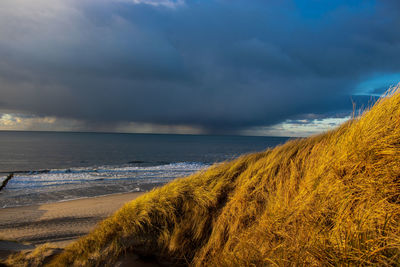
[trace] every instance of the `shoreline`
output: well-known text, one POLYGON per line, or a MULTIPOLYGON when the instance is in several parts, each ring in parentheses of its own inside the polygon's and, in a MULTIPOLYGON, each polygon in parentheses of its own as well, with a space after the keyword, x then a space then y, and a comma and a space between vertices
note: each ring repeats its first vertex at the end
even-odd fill
POLYGON ((116 193, 103 196, 87 197, 71 200, 64 200, 51 203, 5 208, 0 208, 0 253, 2 258, 14 252, 20 251, 24 247, 35 246, 47 243, 56 248, 63 248, 75 240, 88 233, 101 221, 114 213, 126 203, 146 193, 147 192, 130 192, 128 193, 116 193))
POLYGON ((145 193, 159 187, 161 187, 170 182, 169 180, 164 182, 156 182, 138 183, 138 182, 131 184, 129 188, 126 188, 130 185, 116 183, 107 185, 96 185, 79 188, 67 188, 60 190, 37 192, 29 192, 25 193, 18 192, 17 194, 11 190, 9 191, 5 190, 0 192, 0 210, 11 208, 20 208, 25 207, 58 203, 91 198, 103 197, 121 194, 134 193, 145 193))
MULTIPOLYGON (((3 209, 20 208, 21 208, 33 206, 39 206, 43 205, 60 203, 65 202, 88 199, 106 197, 115 195, 128 194, 135 193, 144 194, 150 191, 154 188, 156 188, 161 185, 159 185, 145 191, 138 191, 118 192, 112 193, 99 195, 89 196, 85 196, 73 198, 64 199, 47 202, 42 202, 31 204, 26 204, 11 206, 0 207, 0 213, 3 209)), ((1 221, 0 224, 1 226, 1 221)))

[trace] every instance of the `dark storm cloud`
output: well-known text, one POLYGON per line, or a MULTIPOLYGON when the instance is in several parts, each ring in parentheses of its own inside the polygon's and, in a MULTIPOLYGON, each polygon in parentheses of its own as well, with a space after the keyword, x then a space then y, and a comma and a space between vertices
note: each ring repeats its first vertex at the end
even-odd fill
POLYGON ((302 114, 352 111, 351 96, 358 83, 375 74, 400 72, 400 19, 395 12, 399 7, 398 1, 224 1, 133 1, 91 0, 77 1, 55 0, 26 1, 22 0, 2 0, 0 4, 0 109, 15 112, 84 120, 91 124, 112 124, 127 121, 148 123, 198 126, 210 131, 232 131, 260 125, 270 125, 292 118, 299 118, 302 114))

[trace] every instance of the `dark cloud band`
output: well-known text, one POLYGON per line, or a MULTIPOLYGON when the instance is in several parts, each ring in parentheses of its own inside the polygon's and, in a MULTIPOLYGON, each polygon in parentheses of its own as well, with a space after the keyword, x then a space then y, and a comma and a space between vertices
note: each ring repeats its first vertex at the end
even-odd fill
MULTIPOLYGON (((271 125, 302 114, 352 111, 351 96, 358 83, 371 75, 400 72, 400 18, 394 13, 396 1, 337 1, 333 4, 320 6, 317 1, 303 5, 301 1, 173 1, 141 1, 90 1, 41 0, 30 3, 20 0, 2 0, 0 6, 0 109, 24 113, 75 119, 87 121, 88 125, 97 123, 113 125, 124 121, 129 122, 197 126, 212 132, 235 131, 259 125, 271 125)), ((369 101, 368 97, 358 97, 363 104, 369 101)))

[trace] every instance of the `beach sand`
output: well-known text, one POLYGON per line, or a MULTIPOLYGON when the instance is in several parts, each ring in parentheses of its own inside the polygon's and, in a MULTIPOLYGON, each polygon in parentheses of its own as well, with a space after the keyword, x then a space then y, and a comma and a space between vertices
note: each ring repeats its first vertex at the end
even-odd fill
POLYGON ((124 204, 140 196, 145 193, 139 192, 131 193, 116 194, 105 196, 89 198, 46 204, 11 208, 0 209, 0 258, 4 259, 10 253, 27 249, 31 249, 40 244, 49 243, 52 247, 63 248, 70 243, 80 237, 86 234, 94 228, 96 224, 119 209, 124 204))

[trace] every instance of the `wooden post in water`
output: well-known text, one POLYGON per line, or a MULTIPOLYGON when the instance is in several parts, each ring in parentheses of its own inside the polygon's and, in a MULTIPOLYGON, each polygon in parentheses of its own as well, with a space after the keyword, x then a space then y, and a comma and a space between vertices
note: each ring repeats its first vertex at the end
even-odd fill
POLYGON ((3 181, 1 186, 0 187, 0 191, 7 185, 8 181, 12 178, 14 174, 12 172, 11 175, 10 173, 4 181, 3 181))

